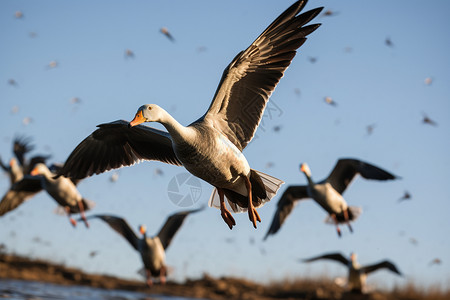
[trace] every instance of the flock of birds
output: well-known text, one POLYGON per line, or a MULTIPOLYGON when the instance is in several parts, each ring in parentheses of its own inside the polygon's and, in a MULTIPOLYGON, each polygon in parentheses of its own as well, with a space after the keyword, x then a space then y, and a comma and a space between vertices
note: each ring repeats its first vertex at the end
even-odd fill
MULTIPOLYGON (((147 104, 140 106, 131 122, 120 120, 102 124, 73 150, 64 164, 47 166, 48 156, 42 155, 27 159, 26 155, 33 149, 28 139, 17 137, 13 145, 14 156, 7 165, 0 160, 1 166, 10 176, 11 186, 0 202, 0 217, 9 212, 44 189, 62 208, 74 227, 80 220, 89 228, 89 220, 100 219, 125 238, 141 255, 148 284, 152 285, 154 277, 159 277, 161 282, 165 282, 167 267, 165 263, 165 252, 187 216, 204 208, 176 212, 169 217, 155 237, 147 237, 145 225, 139 227, 140 239, 125 219, 117 216, 100 214, 86 216, 85 213, 94 207, 94 203, 81 195, 76 186, 84 178, 114 169, 133 165, 144 160, 155 160, 185 168, 192 174, 211 184, 214 188, 209 200, 209 206, 218 208, 223 220, 231 230, 236 223, 232 213, 246 212, 253 227, 262 221, 257 209, 274 198, 284 181, 251 168, 242 152, 254 137, 269 98, 296 54, 297 50, 321 24, 308 25, 323 9, 319 8, 300 13, 308 1, 302 0, 296 2, 271 23, 263 33, 245 50, 240 52, 225 69, 211 104, 202 117, 187 126, 183 126, 161 107, 155 104, 147 104), (145 122, 159 122, 167 131, 141 125, 145 122), (81 214, 76 221, 71 214, 81 214)), ((264 239, 278 232, 299 200, 311 198, 319 204, 328 214, 327 222, 336 225, 337 235, 341 236, 340 224, 345 224, 352 232, 352 223, 361 213, 361 209, 347 204, 342 195, 357 174, 366 179, 385 181, 400 178, 370 163, 351 158, 339 159, 328 177, 318 182, 313 180, 309 166, 305 163, 301 164, 300 171, 306 175, 307 185, 289 185, 280 198, 271 224, 264 239)), ((311 262, 322 259, 331 259, 344 264, 349 269, 348 284, 350 289, 363 292, 366 275, 383 267, 401 276, 395 264, 387 260, 372 265, 360 267, 357 263, 355 253, 348 259, 340 253, 328 253, 302 261, 311 262)), ((172 41, 176 41, 165 27, 160 31, 172 41)), ((325 102, 331 105, 337 105, 332 98, 326 97, 325 102)), ((125 56, 131 58, 135 55, 127 48, 125 56)), ((408 192, 399 201, 410 199, 408 192)), ((432 120, 424 115, 424 121, 432 124, 432 120)), ((331 10, 324 15, 332 15, 331 10)))

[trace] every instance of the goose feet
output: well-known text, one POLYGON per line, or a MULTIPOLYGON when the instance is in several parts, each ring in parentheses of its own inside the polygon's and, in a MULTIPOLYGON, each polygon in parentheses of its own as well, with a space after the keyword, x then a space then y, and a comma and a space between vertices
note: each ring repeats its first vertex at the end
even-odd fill
POLYGON ((78 204, 82 220, 84 221, 86 227, 89 228, 89 224, 84 213, 84 206, 82 202, 80 201, 78 201, 78 204))
POLYGON ((339 237, 341 237, 341 231, 340 229, 338 220, 336 214, 331 214, 331 216, 335 223, 336 229, 338 236, 339 237))
POLYGON ((353 231, 352 227, 350 223, 349 216, 349 209, 348 207, 345 211, 344 209, 344 216, 345 222, 346 222, 349 229, 352 234, 353 232, 353 231))
POLYGON ((261 219, 258 213, 254 207, 252 201, 252 192, 251 183, 248 177, 245 177, 245 182, 248 194, 248 212, 249 218, 252 223, 254 228, 256 229, 257 228, 256 221, 261 222, 261 219))
POLYGON ((217 189, 219 195, 220 203, 220 207, 221 215, 223 219, 230 229, 231 230, 236 223, 232 215, 229 210, 225 207, 224 197, 224 193, 222 189, 218 188, 217 189))

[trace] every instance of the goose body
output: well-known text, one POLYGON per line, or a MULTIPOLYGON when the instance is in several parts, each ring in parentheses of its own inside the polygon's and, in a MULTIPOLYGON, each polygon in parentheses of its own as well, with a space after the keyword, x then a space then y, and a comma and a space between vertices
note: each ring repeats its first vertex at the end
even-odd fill
POLYGON ((329 253, 312 258, 301 260, 304 262, 311 262, 324 259, 333 260, 339 262, 347 267, 348 271, 348 276, 347 285, 349 289, 353 292, 361 293, 365 291, 367 276, 373 272, 384 268, 400 276, 402 276, 401 272, 398 269, 393 263, 388 260, 384 260, 374 264, 365 266, 360 266, 357 260, 355 252, 350 255, 350 260, 340 253, 329 253))
POLYGON ((262 222, 256 209, 271 199, 284 182, 269 175, 251 169, 247 160, 242 152, 252 139, 259 124, 268 100, 282 76, 294 57, 298 48, 306 41, 306 36, 318 28, 319 24, 305 25, 319 14, 322 8, 317 8, 300 14, 307 1, 300 0, 296 2, 284 12, 245 50, 239 53, 225 69, 211 104, 206 113, 200 118, 188 126, 183 126, 162 108, 154 104, 145 104, 139 108, 133 120, 129 123, 121 120, 103 124, 73 150, 59 174, 67 177, 81 178, 119 167, 132 165, 142 160, 158 160, 166 163, 183 166, 192 174, 206 181, 215 187, 209 201, 210 206, 220 208, 222 217, 230 229, 236 224, 228 208, 235 212, 248 211, 249 218, 255 228, 257 221, 262 222), (160 122, 168 132, 140 125, 145 122, 160 122))
POLYGON ((307 185, 292 185, 287 188, 282 195, 277 205, 277 209, 273 218, 272 223, 264 239, 278 231, 299 200, 311 198, 321 206, 329 215, 326 222, 331 222, 335 224, 339 237, 341 233, 338 223, 346 223, 352 232, 352 228, 350 222, 354 220, 359 216, 361 209, 357 207, 349 206, 342 195, 355 176, 359 174, 365 179, 380 180, 390 180, 398 178, 394 175, 380 168, 366 162, 360 160, 349 158, 344 159, 339 159, 329 176, 323 180, 318 182, 313 181, 309 166, 304 162, 299 169, 305 174, 307 181, 307 185))

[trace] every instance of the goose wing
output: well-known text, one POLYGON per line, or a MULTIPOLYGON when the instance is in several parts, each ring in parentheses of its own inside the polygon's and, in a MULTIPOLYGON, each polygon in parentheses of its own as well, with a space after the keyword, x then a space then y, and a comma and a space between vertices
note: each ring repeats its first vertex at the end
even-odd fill
POLYGON ((353 179, 358 173, 363 177, 367 179, 380 180, 389 180, 397 178, 396 176, 380 168, 366 162, 361 161, 356 159, 339 159, 334 168, 328 177, 325 181, 329 182, 333 187, 337 191, 342 194, 353 179))
POLYGON ((125 219, 116 216, 110 215, 102 215, 98 214, 96 215, 92 215, 87 218, 87 219, 98 218, 102 220, 108 224, 111 228, 121 235, 138 251, 139 251, 138 247, 139 241, 140 240, 128 223, 125 219))
POLYGON ((379 269, 385 268, 401 276, 402 275, 401 273, 393 263, 387 260, 386 260, 375 264, 362 267, 361 268, 360 270, 365 273, 368 274, 375 271, 379 269))
POLYGON ((225 135, 238 148, 242 151, 253 137, 262 117, 267 101, 295 55, 297 50, 306 40, 306 36, 318 28, 320 24, 303 26, 319 14, 322 8, 317 8, 296 16, 304 7, 307 1, 297 1, 276 19, 246 50, 239 53, 225 69, 212 102, 207 112, 202 118, 225 135))
POLYGON ((0 203, 0 217, 8 212, 13 210, 30 198, 42 190, 41 182, 40 178, 32 176, 25 176, 23 179, 13 184, 6 194, 5 194, 0 203))
POLYGON ((348 266, 350 262, 349 261, 349 260, 340 253, 329 253, 327 254, 322 255, 315 257, 313 257, 308 259, 304 259, 301 261, 306 262, 310 262, 323 259, 327 259, 336 261, 341 263, 346 266, 348 266))
POLYGON ((94 174, 99 174, 109 170, 132 165, 143 160, 157 160, 163 162, 180 166, 181 162, 177 158, 173 150, 170 135, 166 132, 153 128, 141 125, 136 126, 129 128, 127 121, 121 120, 98 125, 99 128, 81 142, 72 152, 69 156, 64 165, 57 174, 77 179, 81 179, 94 174))
POLYGON ((167 248, 170 244, 172 239, 183 223, 185 219, 189 214, 197 212, 203 209, 204 208, 199 208, 201 209, 189 210, 180 212, 173 214, 167 218, 166 222, 165 223, 159 232, 157 236, 158 236, 165 250, 167 249, 167 248))
POLYGON ((24 166, 25 157, 24 157, 27 152, 29 152, 34 149, 34 146, 30 145, 30 138, 20 137, 16 137, 14 140, 13 147, 13 151, 21 166, 24 166))
POLYGON ((277 209, 275 213, 270 227, 264 238, 264 241, 270 235, 275 234, 280 229, 282 225, 293 209, 298 200, 304 199, 309 197, 307 191, 307 186, 289 186, 284 192, 281 197, 277 204, 277 209))

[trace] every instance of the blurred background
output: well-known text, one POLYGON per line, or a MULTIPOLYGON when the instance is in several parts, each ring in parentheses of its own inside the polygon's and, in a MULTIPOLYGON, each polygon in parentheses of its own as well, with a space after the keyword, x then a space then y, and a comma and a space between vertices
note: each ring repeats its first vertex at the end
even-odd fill
MULTIPOLYGON (((361 265, 391 259, 405 275, 403 279, 381 270, 370 277, 369 282, 388 287, 413 281, 421 285, 450 287, 450 199, 448 188, 450 161, 450 68, 449 1, 337 1, 310 0, 306 9, 324 6, 324 12, 312 22, 322 23, 301 48, 273 94, 255 138, 243 152, 253 168, 286 181, 278 196, 259 210, 262 221, 255 231, 245 214, 235 215, 237 225, 230 231, 220 216, 219 209, 209 208, 188 218, 167 251, 167 264, 172 267, 170 280, 200 277, 203 273, 251 278, 262 282, 312 276, 346 276, 346 269, 334 262, 298 263, 299 259, 330 252, 357 253, 361 265), (288 185, 307 183, 299 168, 301 162, 308 162, 315 180, 324 179, 342 156, 367 161, 401 177, 397 181, 379 182, 356 178, 343 195, 349 204, 362 207, 363 213, 353 224, 354 234, 342 225, 343 237, 338 238, 334 227, 324 223, 327 214, 312 200, 301 201, 278 233, 262 241, 271 222, 280 195, 288 185), (401 201, 406 191, 412 196, 409 200, 401 201), (435 123, 424 122, 426 116, 435 123)), ((163 107, 181 123, 187 125, 202 115, 209 105, 224 69, 239 51, 244 50, 292 1, 76 1, 8 1, 0 1, 0 125, 0 156, 5 163, 12 157, 13 138, 19 136, 31 137, 36 149, 28 155, 49 154, 52 162, 63 163, 73 149, 100 124, 120 119, 131 120, 139 106, 146 103, 155 103, 163 107), (173 39, 162 33, 161 28, 167 28, 173 39)), ((140 256, 124 239, 99 220, 91 220, 89 230, 81 223, 74 229, 65 217, 54 213, 57 204, 44 191, 0 219, 0 241, 6 251, 81 268, 87 272, 104 273, 129 278, 140 278, 136 271, 142 267, 140 256)), ((150 235, 157 233, 169 214, 185 209, 169 200, 170 182, 185 169, 156 162, 144 163, 84 179, 78 186, 82 196, 97 203, 91 213, 109 213, 124 217, 137 230, 138 224, 146 224, 150 235)), ((207 204, 213 187, 201 180, 192 208, 207 204)), ((9 187, 9 179, 4 173, 0 178, 0 190, 5 194, 9 187)), ((190 185, 179 185, 179 195, 191 193, 190 185)))

